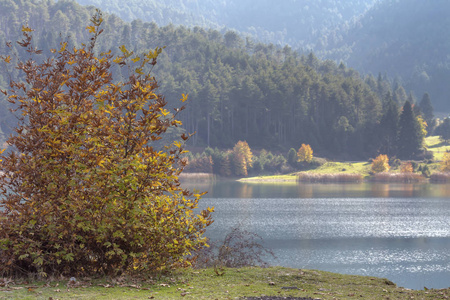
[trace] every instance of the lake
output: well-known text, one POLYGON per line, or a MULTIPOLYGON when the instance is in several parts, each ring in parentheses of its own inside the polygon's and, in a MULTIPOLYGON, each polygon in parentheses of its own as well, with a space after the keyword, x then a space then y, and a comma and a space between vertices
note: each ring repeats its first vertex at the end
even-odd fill
POLYGON ((316 269, 340 273, 384 277, 403 287, 414 289, 450 287, 450 185, 418 184, 373 184, 369 183, 353 184, 242 183, 232 181, 224 182, 219 181, 211 183, 183 183, 187 187, 209 192, 201 201, 200 207, 215 206, 214 222, 207 231, 207 235, 214 240, 222 240, 230 228, 239 224, 246 230, 257 233, 263 238, 263 244, 274 251, 277 258, 267 261, 272 265, 278 265, 295 268, 316 269))

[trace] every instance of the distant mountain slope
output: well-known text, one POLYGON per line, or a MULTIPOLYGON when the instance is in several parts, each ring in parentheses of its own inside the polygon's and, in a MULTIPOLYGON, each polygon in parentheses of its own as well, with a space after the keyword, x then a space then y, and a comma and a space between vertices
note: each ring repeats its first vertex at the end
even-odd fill
POLYGON ((450 30, 450 1, 444 0, 425 1, 421 0, 386 0, 377 4, 360 19, 351 26, 341 31, 336 31, 328 36, 328 43, 321 55, 337 60, 342 59, 350 66, 362 72, 369 72, 375 75, 379 73, 386 73, 391 77, 399 76, 404 83, 405 89, 413 89, 419 100, 425 92, 429 92, 434 106, 438 110, 450 112, 450 103, 448 99, 450 92, 450 40, 447 35, 450 30))
MULTIPOLYGON (((188 108, 177 115, 183 123, 183 129, 190 133, 197 132, 188 142, 195 147, 210 147, 231 148, 238 140, 247 141, 252 148, 286 152, 290 147, 299 148, 302 143, 310 144, 317 154, 335 157, 367 158, 377 153, 382 141, 372 133, 378 132, 379 121, 382 116, 382 97, 390 87, 383 79, 378 80, 368 77, 364 82, 357 72, 330 61, 319 61, 312 52, 306 56, 300 56, 290 48, 258 43, 249 44, 235 33, 229 32, 223 34, 216 30, 169 25, 160 27, 154 23, 134 21, 130 24, 113 15, 104 14, 103 32, 97 41, 95 49, 102 53, 112 49, 113 53, 120 53, 119 46, 123 45, 137 53, 142 53, 159 46, 166 46, 153 70, 159 83, 159 91, 165 96, 169 108, 179 107, 181 93, 189 94, 188 108)), ((61 40, 67 40, 69 49, 90 39, 86 27, 95 7, 83 7, 72 1, 0 0, 0 55, 12 54, 9 68, 0 68, 0 88, 6 88, 10 78, 19 79, 18 70, 13 67, 18 61, 28 59, 30 54, 13 41, 20 40, 22 32, 22 25, 27 23, 36 29, 33 33, 35 45, 43 51, 39 61, 53 55, 52 48, 57 48, 61 40), (11 52, 3 46, 6 41, 11 41, 11 52)), ((0 144, 16 122, 14 116, 8 113, 9 104, 0 92, 0 140, 0 144)), ((122 76, 122 70, 116 67, 113 74, 115 78, 122 76)), ((171 132, 175 137, 178 132, 171 132)))
POLYGON ((326 0, 257 0, 168 0, 161 1, 153 0, 130 0, 126 1, 112 0, 77 0, 79 4, 96 6, 107 12, 116 14, 123 19, 130 22, 135 19, 140 19, 148 22, 153 21, 162 26, 171 23, 178 25, 191 26, 211 27, 216 29, 224 27, 237 30, 265 42, 283 45, 287 43, 294 47, 312 48, 318 39, 327 31, 363 13, 379 0, 348 0, 344 1, 326 0))

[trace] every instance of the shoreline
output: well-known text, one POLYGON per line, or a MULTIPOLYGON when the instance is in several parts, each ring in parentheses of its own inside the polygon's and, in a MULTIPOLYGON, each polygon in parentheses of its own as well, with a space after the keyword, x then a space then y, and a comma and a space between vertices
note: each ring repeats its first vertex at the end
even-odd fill
POLYGON ((91 299, 290 299, 290 297, 327 300, 336 299, 367 299, 371 300, 386 299, 448 299, 450 295, 450 288, 414 290, 398 286, 388 279, 370 276, 349 275, 317 270, 286 268, 281 267, 241 267, 243 268, 195 269, 176 270, 169 274, 160 275, 146 280, 142 277, 100 278, 78 278, 75 284, 65 278, 29 282, 25 280, 12 280, 6 285, 0 287, 0 292, 5 293, 6 299, 72 299, 76 298, 91 299))

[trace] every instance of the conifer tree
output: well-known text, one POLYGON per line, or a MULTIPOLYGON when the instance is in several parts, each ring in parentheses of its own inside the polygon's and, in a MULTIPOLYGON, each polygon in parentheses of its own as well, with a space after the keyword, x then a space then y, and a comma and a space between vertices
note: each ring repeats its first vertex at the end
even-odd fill
POLYGON ((385 98, 384 111, 380 121, 379 128, 379 136, 380 146, 379 150, 381 153, 385 153, 389 156, 393 156, 396 152, 397 148, 399 113, 399 109, 397 104, 388 93, 385 98))
POLYGON ((410 159, 419 154, 421 150, 423 143, 423 137, 420 126, 416 117, 415 116, 410 102, 406 101, 403 108, 399 121, 398 149, 397 154, 399 158, 404 159, 410 159))
POLYGON ((424 121, 426 122, 430 129, 433 125, 434 116, 433 111, 434 110, 431 101, 430 97, 428 93, 425 93, 422 98, 422 99, 419 104, 420 109, 422 113, 424 121))

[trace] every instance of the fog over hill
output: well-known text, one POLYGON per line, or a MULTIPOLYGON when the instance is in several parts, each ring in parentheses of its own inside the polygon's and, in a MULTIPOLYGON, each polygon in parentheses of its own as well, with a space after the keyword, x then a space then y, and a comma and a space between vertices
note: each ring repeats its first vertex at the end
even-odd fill
POLYGON ((443 38, 450 29, 450 2, 445 0, 426 1, 420 0, 351 0, 347 1, 329 0, 286 0, 282 1, 268 0, 224 0, 220 1, 208 0, 167 0, 163 1, 149 0, 142 1, 132 0, 127 1, 109 0, 77 0, 82 5, 93 5, 114 14, 129 22, 139 18, 144 21, 156 22, 160 27, 170 23, 192 27, 196 26, 221 30, 223 33, 231 29, 237 31, 245 37, 251 37, 253 40, 283 46, 287 44, 303 53, 314 51, 319 58, 332 59, 338 63, 342 61, 357 70, 362 74, 385 75, 403 85, 408 93, 411 89, 419 101, 425 92, 429 93, 436 110, 444 112, 450 111, 450 104, 447 98, 450 93, 450 87, 447 83, 450 79, 450 42, 443 38))
POLYGON ((424 1, 420 0, 386 0, 377 4, 363 16, 349 26, 340 28, 329 34, 326 40, 328 44, 319 45, 316 49, 322 57, 326 57, 337 60, 342 60, 352 67, 363 73, 382 74, 387 73, 390 78, 396 77, 404 86, 408 90, 413 90, 419 100, 425 92, 429 92, 435 108, 440 111, 450 112, 450 104, 448 100, 450 93, 450 40, 446 38, 450 29, 450 2, 445 0, 424 1))
MULTIPOLYGON (((389 129, 382 121, 387 119, 391 111, 397 115, 407 99, 417 103, 425 91, 430 92, 432 101, 443 110, 448 108, 445 100, 448 81, 445 44, 440 37, 444 34, 436 27, 441 24, 446 28, 445 21, 439 18, 438 10, 433 14, 426 10, 437 6, 417 1, 417 7, 406 10, 406 5, 414 0, 379 3, 360 17, 346 23, 335 30, 323 31, 314 52, 307 52, 301 55, 290 47, 281 47, 246 38, 233 31, 174 25, 160 26, 156 23, 137 20, 127 23, 114 14, 104 14, 104 31, 96 46, 101 53, 111 50, 116 54, 121 44, 138 54, 159 46, 166 46, 154 71, 160 85, 160 92, 166 96, 169 107, 175 107, 182 92, 189 94, 189 106, 180 116, 185 131, 198 133, 189 141, 195 147, 231 148, 238 140, 245 140, 254 148, 283 151, 292 147, 297 148, 303 143, 311 144, 315 152, 327 157, 362 158, 372 157, 377 153, 385 153, 386 137, 384 133, 389 129), (408 82, 404 75, 418 74, 418 84, 405 87, 402 82, 408 82), (374 74, 370 76, 348 68, 342 61, 352 63, 360 70, 374 74), (416 102, 409 93, 411 87, 416 89, 416 102), (410 18, 413 25, 396 25, 410 18), (336 61, 318 59, 318 57, 334 57, 336 61), (391 74, 403 75, 395 81, 391 74), (413 15, 422 18, 415 22, 413 15)), ((22 24, 28 23, 33 29, 34 42, 43 52, 43 58, 52 56, 52 48, 65 38, 69 47, 78 46, 89 38, 86 26, 95 11, 95 6, 82 6, 73 1, 0 0, 0 46, 9 41, 20 41, 22 24)), ((15 122, 14 117, 8 113, 9 106, 5 98, 0 98, 0 142, 6 138, 15 122)), ((17 43, 11 43, 11 66, 29 56, 17 43)), ((18 69, 0 69, 0 88, 6 88, 10 78, 18 78, 18 69)), ((274 20, 288 9, 281 6, 273 9, 274 20)), ((265 24, 252 21, 249 15, 247 22, 259 26, 265 24)), ((391 136, 397 136, 398 130, 393 128, 391 136)), ((113 2, 121 8, 131 7, 113 2)), ((10 51, 3 46, 1 54, 10 51)), ((218 2, 223 6, 231 1, 218 2)), ((186 4, 193 5, 198 1, 190 1, 186 4)), ((270 26, 283 26, 275 22, 270 26)), ((162 20, 166 14, 161 11, 162 20)), ((119 69, 114 72, 119 77, 119 69)))
POLYGON ((264 42, 282 45, 288 44, 295 48, 303 48, 310 49, 325 33, 363 13, 378 0, 348 0, 344 1, 328 0, 285 0, 281 1, 273 0, 223 0, 219 1, 211 0, 167 0, 163 1, 151 0, 130 0, 126 1, 110 0, 77 0, 81 4, 99 7, 107 12, 116 14, 123 19, 130 22, 135 19, 140 19, 144 21, 153 21, 162 26, 172 23, 176 25, 210 27, 216 29, 233 29, 258 40, 264 42))

